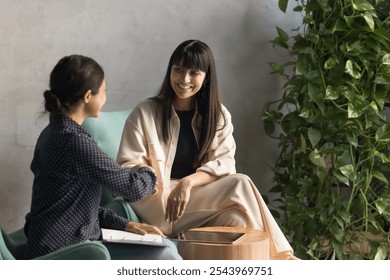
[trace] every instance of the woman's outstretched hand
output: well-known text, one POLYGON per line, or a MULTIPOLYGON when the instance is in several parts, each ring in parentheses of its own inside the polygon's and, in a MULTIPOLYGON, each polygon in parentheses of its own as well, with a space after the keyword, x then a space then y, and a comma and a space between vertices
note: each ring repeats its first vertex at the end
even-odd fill
POLYGON ((140 163, 142 164, 138 164, 132 167, 131 169, 133 173, 135 173, 139 171, 139 169, 144 168, 149 168, 154 174, 155 172, 155 170, 150 166, 146 164, 140 163))
POLYGON ((166 213, 165 217, 166 221, 172 224, 176 222, 183 214, 186 207, 190 199, 191 189, 188 184, 187 181, 183 179, 179 181, 174 189, 170 194, 167 201, 166 213))
POLYGON ((160 236, 165 236, 161 230, 155 226, 150 225, 148 224, 132 222, 128 222, 128 223, 126 226, 125 231, 132 232, 137 234, 144 235, 148 233, 162 235, 160 236))

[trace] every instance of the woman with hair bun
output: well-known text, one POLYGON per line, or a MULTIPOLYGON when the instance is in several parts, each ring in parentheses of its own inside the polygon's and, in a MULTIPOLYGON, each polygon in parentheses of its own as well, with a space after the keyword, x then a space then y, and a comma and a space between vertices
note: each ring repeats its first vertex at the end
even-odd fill
POLYGON ((236 147, 233 135, 233 127, 230 114, 220 101, 214 57, 209 47, 199 40, 187 40, 179 45, 171 56, 163 83, 157 95, 139 104, 131 113, 126 122, 117 159, 118 163, 126 168, 139 164, 147 164, 156 171, 158 192, 139 201, 130 204, 144 222, 157 226, 167 235, 175 234, 186 229, 208 226, 231 226, 251 228, 269 233, 270 241, 269 259, 288 259, 292 257, 293 250, 274 219, 257 189, 249 177, 243 174, 236 174, 235 163, 235 153, 236 147))
MULTIPOLYGON (((46 112, 50 113, 50 120, 48 125, 41 133, 37 141, 31 166, 34 177, 30 212, 26 216, 25 231, 28 241, 24 256, 29 259, 38 257, 70 245, 91 240, 101 240, 101 227, 143 234, 150 233, 164 235, 157 227, 129 221, 110 210, 99 206, 103 186, 122 196, 127 200, 134 202, 152 194, 155 189, 156 177, 152 169, 142 164, 129 168, 122 168, 101 150, 81 125, 87 117, 97 117, 106 100, 106 87, 103 68, 91 58, 79 55, 71 55, 63 58, 57 63, 50 75, 50 89, 44 92, 46 112)), ((170 259, 181 259, 173 243, 165 239, 166 247, 145 246, 140 250, 139 246, 123 244, 119 247, 109 243, 103 243, 110 252, 112 259, 158 259, 163 257, 170 259)))

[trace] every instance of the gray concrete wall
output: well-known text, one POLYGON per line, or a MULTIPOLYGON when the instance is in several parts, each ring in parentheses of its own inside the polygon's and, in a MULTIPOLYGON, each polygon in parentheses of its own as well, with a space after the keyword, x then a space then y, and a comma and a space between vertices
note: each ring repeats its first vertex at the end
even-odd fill
POLYGON ((108 88, 108 100, 103 110, 114 111, 132 107, 142 100, 155 94, 161 83, 171 53, 178 44, 187 39, 199 39, 207 43, 214 52, 223 102, 232 113, 237 145, 237 167, 239 172, 248 174, 263 194, 270 187, 272 174, 268 165, 274 163, 278 145, 264 134, 261 119, 261 110, 266 101, 275 99, 280 93, 281 83, 277 77, 269 75, 270 70, 267 63, 286 59, 284 52, 273 48, 269 41, 276 36, 275 24, 289 30, 298 26, 300 19, 293 13, 286 15, 278 10, 276 0, 199 0, 195 1, 173 0, 33 0, 0 0, 0 186, 0 226, 7 232, 23 227, 25 214, 29 211, 33 176, 30 171, 30 165, 36 140, 41 130, 47 123, 47 116, 41 116, 43 99, 42 92, 47 88, 50 71, 61 57, 76 53, 90 56, 97 60, 105 69, 108 88))

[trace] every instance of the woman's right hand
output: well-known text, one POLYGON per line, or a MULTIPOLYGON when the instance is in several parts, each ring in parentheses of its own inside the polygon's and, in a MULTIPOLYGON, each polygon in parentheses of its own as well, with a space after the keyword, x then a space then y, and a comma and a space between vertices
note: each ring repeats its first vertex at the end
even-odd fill
POLYGON ((130 232, 136 233, 137 234, 144 235, 148 233, 153 234, 157 234, 163 236, 165 236, 161 230, 155 226, 150 225, 148 224, 133 222, 128 222, 126 226, 125 231, 130 232))
POLYGON ((135 173, 139 171, 139 169, 144 168, 145 168, 145 167, 150 169, 153 173, 155 173, 154 169, 150 166, 146 164, 140 163, 142 164, 138 164, 132 167, 131 168, 132 172, 135 173))
MULTIPOLYGON (((133 173, 137 173, 141 168, 147 168, 154 173, 155 176, 157 176, 156 173, 152 167, 148 165, 144 164, 138 164, 134 166, 131 169, 133 173)), ((158 191, 156 187, 156 185, 154 185, 154 191, 153 189, 152 194, 156 194, 158 191)))

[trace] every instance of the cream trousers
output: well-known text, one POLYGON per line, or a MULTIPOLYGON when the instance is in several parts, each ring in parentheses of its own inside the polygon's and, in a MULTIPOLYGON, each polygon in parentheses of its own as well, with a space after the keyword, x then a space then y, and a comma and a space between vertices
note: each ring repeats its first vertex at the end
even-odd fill
POLYGON ((256 187, 248 176, 241 174, 229 175, 211 183, 191 190, 191 195, 190 200, 183 215, 175 224, 171 225, 165 221, 165 212, 166 202, 170 192, 176 185, 177 180, 171 180, 170 190, 167 188, 140 201, 131 204, 131 205, 144 222, 157 226, 167 235, 174 234, 186 229, 208 226, 232 226, 247 227, 266 232, 270 235, 270 258, 278 259, 287 257, 292 255, 292 248, 274 219, 256 187))

